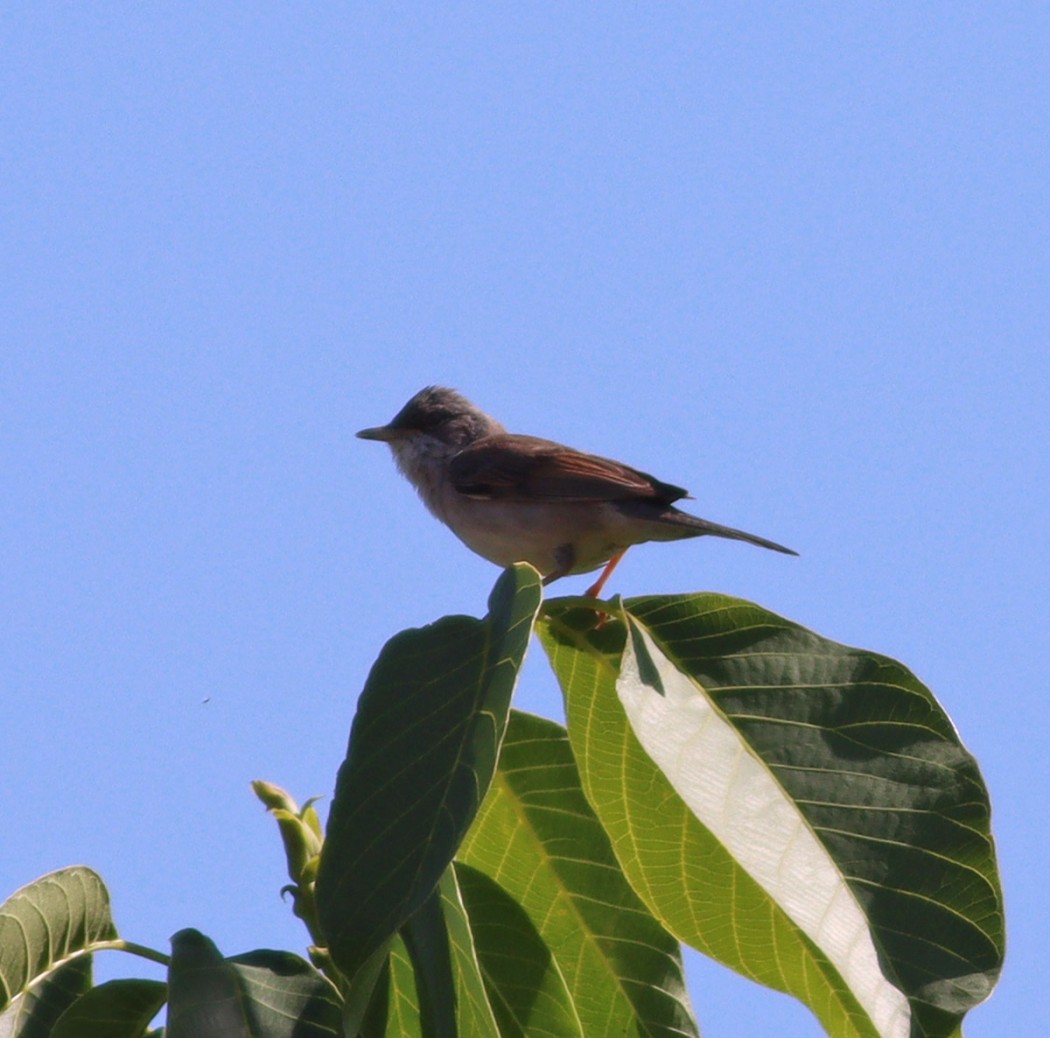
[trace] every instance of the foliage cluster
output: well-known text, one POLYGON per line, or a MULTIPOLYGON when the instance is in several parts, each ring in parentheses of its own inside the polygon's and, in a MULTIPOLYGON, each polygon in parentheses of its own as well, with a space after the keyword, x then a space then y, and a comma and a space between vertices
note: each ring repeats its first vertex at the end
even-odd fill
POLYGON ((300 808, 283 789, 257 781, 254 789, 278 822, 288 861, 292 905, 310 933, 309 959, 271 949, 225 958, 210 939, 191 929, 176 933, 169 953, 142 948, 117 936, 102 879, 83 866, 53 872, 16 892, 0 909, 0 1038, 321 1038, 325 1036, 698 1036, 682 973, 680 941, 805 1003, 834 1038, 936 1038, 960 1034, 963 1015, 991 992, 1003 955, 1003 915, 986 792, 976 765, 930 692, 903 666, 887 658, 833 643, 752 604, 714 594, 650 597, 602 605, 576 598, 542 602, 538 575, 523 564, 502 574, 483 620, 456 616, 395 636, 380 653, 360 699, 325 832, 311 802, 300 808), (532 633, 537 632, 565 693, 567 727, 510 709, 512 695, 532 633), (164 962, 168 982, 130 978, 92 985, 91 955, 110 948, 164 962), (166 1025, 149 1029, 166 1004, 166 1025))

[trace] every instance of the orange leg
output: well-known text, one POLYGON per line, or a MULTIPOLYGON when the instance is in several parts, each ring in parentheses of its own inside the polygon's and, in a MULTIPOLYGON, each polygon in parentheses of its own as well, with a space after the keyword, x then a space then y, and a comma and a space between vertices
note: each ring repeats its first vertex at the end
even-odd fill
POLYGON ((585 596, 590 597, 597 598, 600 594, 603 588, 613 571, 625 554, 627 549, 626 548, 611 557, 596 582, 585 592, 585 596))

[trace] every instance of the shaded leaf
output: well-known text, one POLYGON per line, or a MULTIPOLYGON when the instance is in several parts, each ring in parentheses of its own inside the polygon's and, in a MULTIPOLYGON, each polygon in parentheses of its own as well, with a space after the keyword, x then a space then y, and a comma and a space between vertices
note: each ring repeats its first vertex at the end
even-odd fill
POLYGON ((168 977, 169 1003, 165 1033, 167 1038, 252 1038, 236 975, 229 967, 212 941, 195 929, 183 929, 172 937, 172 953, 168 977))
POLYGON ((491 1006, 502 1036, 558 1036, 562 1038, 583 1037, 583 1032, 563 976, 551 952, 524 909, 492 879, 462 862, 456 862, 455 873, 470 924, 476 955, 491 1006))
POLYGON ((341 1034, 342 1003, 331 984, 306 961, 288 952, 261 950, 225 959, 207 937, 189 928, 172 937, 172 958, 169 973, 169 1005, 166 1038, 332 1038, 341 1034))
POLYGON ((624 878, 607 836, 584 795, 566 730, 554 722, 513 710, 495 778, 476 821, 460 851, 460 858, 495 879, 523 908, 558 963, 584 1034, 644 1035, 650 1038, 698 1034, 689 1003, 677 942, 655 920, 624 878))
POLYGON ((425 903, 407 922, 403 928, 401 935, 412 962, 423 1038, 457 1038, 456 995, 448 933, 442 908, 440 891, 436 888, 425 903))
POLYGON ((5 1038, 50 1038, 56 1022, 77 999, 90 989, 92 978, 92 959, 90 955, 82 955, 54 969, 17 998, 0 1017, 0 1037, 5 1038))
POLYGON ((345 1000, 342 1014, 344 1032, 349 1035, 357 1035, 367 1027, 373 1032, 381 1028, 381 1013, 379 1004, 384 997, 383 990, 388 981, 390 949, 394 939, 390 938, 374 951, 357 970, 352 981, 348 981, 342 974, 336 971, 345 1000))
POLYGON ((812 1007, 832 1035, 949 1035, 962 1013, 990 990, 1001 960, 1003 921, 985 791, 975 765, 933 697, 904 667, 886 658, 835 644, 750 604, 715 595, 636 599, 625 604, 631 637, 617 621, 594 633, 593 614, 554 605, 544 639, 565 688, 572 737, 588 794, 607 826, 626 874, 655 913, 681 938, 755 979, 794 994, 812 1007), (666 876, 678 874, 682 881, 669 887, 666 876))
POLYGON ((306 960, 286 951, 263 949, 228 957, 227 964, 237 975, 247 1006, 253 1035, 268 1038, 325 1038, 340 1034, 342 1002, 334 986, 306 960))
POLYGON ((65 959, 78 952, 89 950, 94 944, 115 938, 116 932, 111 915, 108 891, 98 874, 85 867, 75 866, 50 873, 21 888, 0 906, 0 1010, 65 959))
POLYGON ((541 592, 538 575, 531 567, 520 565, 502 574, 493 591, 486 620, 449 616, 424 629, 401 632, 387 644, 373 668, 358 705, 346 760, 340 769, 316 889, 319 920, 334 962, 349 979, 393 936, 433 891, 474 816, 495 768, 511 696, 528 643, 541 592))
POLYGON ((167 986, 162 982, 143 979, 118 979, 106 982, 88 990, 62 1014, 51 1034, 51 1038, 141 1038, 148 1026, 167 1000, 167 986))

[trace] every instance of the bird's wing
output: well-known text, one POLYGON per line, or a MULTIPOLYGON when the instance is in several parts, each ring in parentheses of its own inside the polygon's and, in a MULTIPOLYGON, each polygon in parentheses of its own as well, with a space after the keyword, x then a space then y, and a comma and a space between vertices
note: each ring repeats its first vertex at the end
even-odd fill
POLYGON ((451 460, 450 479, 460 493, 475 498, 509 500, 601 501, 646 499, 668 504, 689 495, 684 489, 659 481, 645 473, 615 461, 577 451, 553 442, 533 437, 507 434, 485 438, 464 449, 451 460))

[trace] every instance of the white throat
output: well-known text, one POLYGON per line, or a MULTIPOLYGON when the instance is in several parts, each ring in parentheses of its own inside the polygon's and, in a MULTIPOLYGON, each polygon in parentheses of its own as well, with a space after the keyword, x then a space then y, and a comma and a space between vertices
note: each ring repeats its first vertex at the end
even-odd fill
POLYGON ((450 460, 462 450, 460 446, 448 444, 422 433, 389 443, 398 468, 413 485, 429 510, 443 521, 447 521, 446 497, 451 488, 447 474, 450 460))

